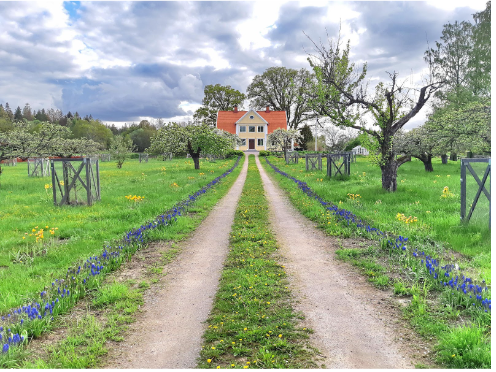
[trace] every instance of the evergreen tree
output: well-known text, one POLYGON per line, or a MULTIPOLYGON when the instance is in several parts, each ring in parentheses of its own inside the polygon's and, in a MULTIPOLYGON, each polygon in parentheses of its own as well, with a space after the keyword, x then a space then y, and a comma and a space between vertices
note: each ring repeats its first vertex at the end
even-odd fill
POLYGON ((14 116, 14 120, 17 121, 21 121, 23 118, 22 112, 19 106, 18 106, 15 111, 14 116))
POLYGON ((300 130, 300 133, 303 138, 302 142, 300 145, 301 149, 302 147, 304 151, 308 149, 308 142, 313 141, 314 139, 313 135, 309 126, 307 125, 309 124, 305 124, 300 130))
POLYGON ((12 120, 14 116, 12 111, 7 101, 5 107, 5 112, 6 112, 10 120, 12 120))

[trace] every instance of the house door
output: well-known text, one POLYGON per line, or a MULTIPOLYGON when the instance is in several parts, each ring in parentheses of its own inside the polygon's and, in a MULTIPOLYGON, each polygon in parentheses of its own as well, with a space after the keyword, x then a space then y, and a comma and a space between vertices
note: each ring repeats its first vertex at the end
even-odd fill
POLYGON ((255 148, 255 139, 249 139, 249 150, 254 150, 255 148))

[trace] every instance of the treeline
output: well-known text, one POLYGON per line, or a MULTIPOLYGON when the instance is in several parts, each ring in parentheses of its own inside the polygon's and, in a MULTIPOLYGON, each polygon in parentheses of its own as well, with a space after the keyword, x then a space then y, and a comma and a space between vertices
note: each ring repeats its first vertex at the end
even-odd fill
POLYGON ((38 132, 42 123, 48 123, 66 128, 69 130, 66 134, 66 138, 73 139, 87 139, 95 142, 101 145, 102 150, 108 149, 112 138, 117 135, 121 135, 132 141, 135 152, 144 152, 150 145, 150 140, 157 130, 165 124, 162 119, 153 120, 153 124, 146 120, 119 128, 115 124, 107 125, 103 124, 99 119, 94 119, 91 114, 81 117, 77 111, 73 115, 70 111, 64 115, 60 109, 46 109, 32 110, 29 103, 26 103, 22 110, 19 105, 13 112, 8 102, 4 104, 0 103, 0 133, 6 133, 12 131, 16 128, 16 124, 24 123, 23 127, 30 133, 34 133, 38 132))

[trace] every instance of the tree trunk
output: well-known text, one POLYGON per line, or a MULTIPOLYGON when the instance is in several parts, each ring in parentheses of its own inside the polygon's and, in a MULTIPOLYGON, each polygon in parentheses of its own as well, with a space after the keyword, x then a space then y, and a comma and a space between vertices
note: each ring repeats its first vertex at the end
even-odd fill
POLYGON ((419 156, 413 156, 416 158, 422 161, 424 165, 425 171, 429 172, 433 172, 432 159, 432 155, 428 154, 423 154, 419 156))
POLYGON ((199 147, 196 152, 194 152, 190 142, 188 140, 188 152, 193 160, 194 162, 195 171, 200 169, 199 159, 200 157, 201 150, 199 147))
POLYGON ((199 153, 195 153, 191 154, 191 155, 194 162, 194 164, 195 170, 199 170, 200 169, 199 158, 200 158, 199 153))
POLYGON ((382 188, 387 191, 391 192, 395 192, 397 189, 397 172, 398 166, 396 160, 393 158, 385 162, 385 164, 381 165, 382 177, 382 188))
POLYGON ((428 159, 422 163, 424 163, 424 165, 425 171, 429 172, 433 172, 432 160, 432 156, 428 156, 428 159))
POLYGON ((395 192, 397 189, 397 171, 400 166, 406 162, 411 161, 411 156, 405 155, 395 160, 396 156, 393 154, 384 164, 380 166, 382 173, 382 188, 387 191, 391 192, 395 192))

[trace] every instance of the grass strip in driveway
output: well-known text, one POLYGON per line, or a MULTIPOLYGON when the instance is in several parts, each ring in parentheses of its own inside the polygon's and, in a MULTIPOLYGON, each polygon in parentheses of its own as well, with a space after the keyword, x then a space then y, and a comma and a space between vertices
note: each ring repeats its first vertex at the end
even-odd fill
POLYGON ((246 182, 237 208, 230 240, 230 252, 226 260, 214 306, 208 321, 208 328, 204 335, 204 341, 198 367, 205 368, 316 368, 313 358, 316 351, 308 345, 308 329, 298 326, 302 316, 294 312, 291 303, 292 299, 284 267, 278 263, 277 243, 269 226, 268 207, 259 173, 252 156, 250 156, 246 182))

